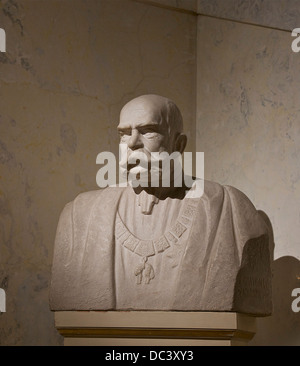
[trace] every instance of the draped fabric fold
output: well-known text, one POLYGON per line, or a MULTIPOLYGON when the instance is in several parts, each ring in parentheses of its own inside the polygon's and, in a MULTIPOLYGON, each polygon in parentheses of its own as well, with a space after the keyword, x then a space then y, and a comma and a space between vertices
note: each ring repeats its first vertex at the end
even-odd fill
MULTIPOLYGON (((271 292, 270 254, 268 228, 258 212, 246 196, 235 188, 205 181, 203 197, 190 199, 197 208, 194 215, 193 222, 181 261, 170 310, 199 311, 236 311, 261 315, 268 315, 272 312, 271 292)), ((116 299, 114 278, 115 268, 115 242, 114 233, 117 209, 122 193, 126 188, 115 187, 81 194, 71 203, 66 205, 60 217, 56 236, 50 293, 50 306, 52 310, 108 310, 116 308, 116 299)))

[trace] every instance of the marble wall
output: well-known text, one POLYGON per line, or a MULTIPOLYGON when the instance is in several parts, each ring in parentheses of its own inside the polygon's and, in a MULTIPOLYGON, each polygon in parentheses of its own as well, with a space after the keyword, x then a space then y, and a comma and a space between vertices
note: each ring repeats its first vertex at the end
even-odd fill
POLYGON ((135 1, 142 2, 146 4, 153 5, 170 9, 175 10, 184 11, 194 13, 195 16, 197 13, 197 0, 133 0, 135 1))
POLYGON ((82 191, 96 189, 96 174, 99 168, 96 164, 96 155, 103 150, 117 153, 118 137, 116 130, 120 108, 130 99, 141 94, 155 93, 167 96, 175 100, 182 111, 189 140, 189 151, 195 150, 196 16, 129 0, 89 0, 55 1, 1 0, 0 5, 0 27, 5 29, 7 37, 6 53, 0 53, 0 288, 5 289, 7 298, 6 313, 0 313, 0 345, 52 345, 63 344, 54 327, 53 314, 49 311, 48 291, 55 233, 59 215, 64 205, 82 191))
POLYGON ((292 312, 291 305, 293 299, 291 295, 292 289, 300 286, 300 205, 300 110, 299 106, 300 64, 300 53, 294 53, 291 48, 292 41, 291 30, 300 26, 300 3, 295 1, 267 0, 244 1, 234 0, 223 1, 207 0, 198 0, 198 12, 209 16, 198 16, 197 107, 197 127, 196 150, 205 152, 205 178, 237 187, 249 197, 258 209, 266 212, 272 224, 274 235, 274 276, 273 280, 274 306, 274 316, 258 321, 259 332, 251 344, 284 344, 291 345, 300 344, 300 314, 292 312))
POLYGON ((291 289, 300 286, 299 246, 300 224, 299 198, 300 110, 298 106, 300 54, 291 51, 291 29, 298 26, 300 7, 298 0, 183 0, 78 0, 66 1, 0 0, 0 27, 5 29, 7 37, 7 53, 0 53, 0 288, 5 289, 7 297, 6 312, 0 314, 0 345, 55 345, 63 343, 55 329, 48 303, 48 290, 55 232, 59 214, 64 205, 82 191, 96 189, 96 155, 103 150, 117 152, 118 137, 115 130, 120 108, 130 99, 143 93, 158 93, 174 99, 182 110, 189 142, 187 151, 205 151, 205 178, 232 185, 245 192, 257 207, 269 216, 274 229, 274 316, 258 321, 258 334, 250 344, 300 344, 300 315, 291 311, 291 289))
POLYGON ((284 29, 289 31, 299 26, 300 8, 298 0, 197 0, 197 12, 206 16, 219 17, 219 18, 235 20, 236 22, 250 23, 265 27, 265 26, 280 29, 284 29))

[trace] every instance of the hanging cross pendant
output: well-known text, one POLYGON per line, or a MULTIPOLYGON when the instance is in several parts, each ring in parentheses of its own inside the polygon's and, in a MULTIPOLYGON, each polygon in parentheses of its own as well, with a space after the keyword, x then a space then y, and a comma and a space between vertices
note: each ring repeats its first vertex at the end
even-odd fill
POLYGON ((151 280, 155 277, 154 270, 151 264, 147 263, 148 257, 143 257, 142 259, 142 263, 139 264, 136 268, 134 272, 135 275, 137 279, 137 284, 143 284, 141 283, 149 284, 151 280))

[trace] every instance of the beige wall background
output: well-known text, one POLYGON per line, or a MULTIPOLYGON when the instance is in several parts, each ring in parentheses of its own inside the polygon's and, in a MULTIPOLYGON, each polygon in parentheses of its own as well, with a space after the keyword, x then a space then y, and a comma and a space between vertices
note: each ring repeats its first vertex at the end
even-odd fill
POLYGON ((7 53, 0 53, 0 287, 6 290, 8 312, 0 314, 0 345, 54 345, 63 344, 54 327, 54 318, 48 307, 48 290, 55 232, 59 215, 64 205, 82 191, 96 189, 96 155, 103 150, 117 153, 118 136, 115 129, 121 107, 130 99, 143 93, 156 93, 173 98, 182 111, 189 140, 187 151, 205 151, 205 178, 234 186, 245 192, 257 207, 269 216, 274 230, 274 316, 258 320, 258 332, 251 344, 300 344, 300 315, 291 311, 291 290, 300 286, 299 246, 300 222, 299 199, 300 155, 299 88, 300 55, 291 51, 291 29, 300 26, 300 5, 298 1, 270 0, 72 0, 46 0, 0 0, 0 27, 5 29, 7 37, 7 53))
POLYGON ((218 0, 198 0, 198 13, 206 16, 198 15, 197 36, 197 125, 196 150, 205 152, 205 178, 233 186, 244 192, 252 201, 257 208, 267 214, 272 224, 274 236, 273 289, 274 312, 272 317, 257 320, 258 331, 250 345, 300 345, 300 314, 292 312, 291 307, 292 300, 291 293, 293 289, 300 287, 300 205, 300 110, 299 106, 300 94, 300 53, 294 53, 291 48, 291 43, 295 38, 291 37, 291 30, 300 26, 300 1, 268 0, 264 1, 218 0))
POLYGON ((116 128, 120 109, 130 98, 147 93, 155 93, 168 96, 177 102, 183 113, 187 132, 190 138, 189 151, 195 150, 195 122, 196 18, 189 14, 176 12, 128 0, 109 0, 35 1, 9 0, 0 2, 0 27, 5 29, 7 37, 7 53, 0 53, 0 274, 0 288, 5 289, 7 298, 7 312, 0 315, 0 345, 54 345, 62 343, 55 329, 53 314, 49 311, 48 298, 48 289, 55 233, 59 215, 64 205, 82 191, 97 189, 96 174, 99 168, 96 164, 96 155, 102 151, 111 151, 117 153, 118 139, 116 128))

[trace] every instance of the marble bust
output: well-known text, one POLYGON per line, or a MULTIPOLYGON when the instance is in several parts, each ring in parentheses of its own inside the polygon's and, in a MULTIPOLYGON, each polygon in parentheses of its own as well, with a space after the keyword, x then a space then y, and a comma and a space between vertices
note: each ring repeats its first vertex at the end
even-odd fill
MULTIPOLYGON (((170 186, 145 187, 129 185, 125 187, 115 186, 79 194, 75 199, 64 207, 59 220, 55 241, 50 292, 50 309, 55 310, 164 310, 187 311, 233 311, 263 316, 272 312, 271 287, 270 229, 264 219, 245 195, 235 188, 204 180, 204 192, 200 197, 192 198, 185 194, 190 189, 183 184, 176 187, 171 179, 170 186)), ((184 133, 181 112, 171 100, 157 95, 143 95, 128 102, 121 111, 118 128, 121 142, 127 145, 127 157, 140 151, 149 156, 151 152, 184 152, 187 139, 184 133)), ((126 164, 126 174, 139 168, 133 164, 126 164)))

